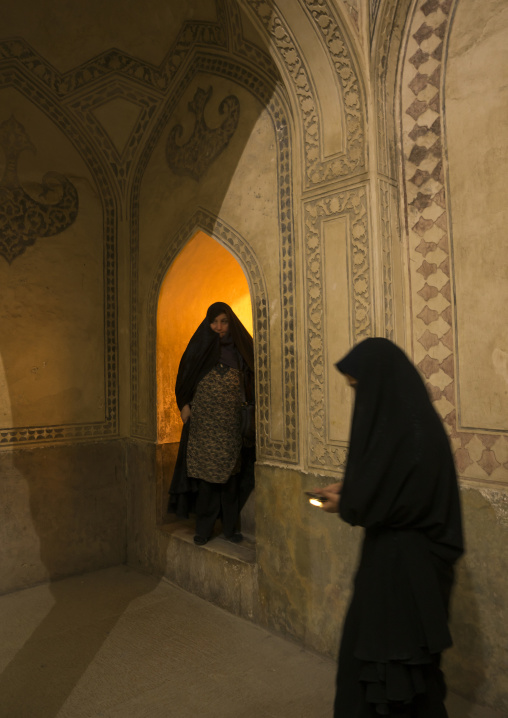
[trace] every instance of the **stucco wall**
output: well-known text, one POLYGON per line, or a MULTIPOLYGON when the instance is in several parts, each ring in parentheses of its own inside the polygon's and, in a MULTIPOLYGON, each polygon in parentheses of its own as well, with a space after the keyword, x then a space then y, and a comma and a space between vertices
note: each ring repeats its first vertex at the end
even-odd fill
MULTIPOLYGON (((259 466, 256 473, 256 500, 260 620, 271 629, 296 637, 312 648, 333 656, 337 653, 341 627, 350 596, 363 529, 350 527, 337 517, 310 506, 303 492, 323 483, 323 478, 286 469, 259 466)), ((463 488, 461 492, 466 546, 466 554, 458 563, 451 609, 451 627, 454 645, 444 656, 444 668, 450 688, 473 701, 506 710, 508 685, 506 605, 508 557, 507 497, 501 492, 483 492, 473 488, 463 488)))
POLYGON ((2 518, 0 525, 0 593, 16 590, 78 573, 95 570, 125 562, 126 555, 126 536, 127 516, 124 450, 118 441, 70 446, 27 449, 0 453, 0 487, 2 518))
POLYGON ((504 618, 508 457, 504 307, 506 251, 502 242, 506 211, 502 197, 506 136, 502 110, 505 83, 506 12, 498 0, 483 4, 481 23, 473 0, 382 0, 365 4, 355 0, 254 0, 181 3, 153 0, 140 6, 92 1, 80 8, 79 23, 62 0, 54 0, 50 22, 45 4, 30 2, 3 8, 0 74, 2 172, 0 260, 0 451, 4 564, 2 591, 121 561, 181 580, 227 607, 332 655, 336 650, 360 533, 310 508, 301 495, 304 488, 342 473, 346 457, 351 400, 332 363, 365 336, 385 335, 403 346, 419 368, 449 432, 462 485, 468 551, 458 570, 453 617, 456 646, 446 659, 452 686, 469 696, 507 710, 504 618), (156 312, 160 286, 175 256, 198 229, 229 249, 242 266, 251 291, 256 359, 258 454, 256 501, 258 564, 236 575, 231 563, 210 562, 215 584, 197 566, 191 544, 180 552, 161 527, 163 500, 157 466, 156 312), (228 126, 210 163, 202 163, 214 134, 236 106, 239 124, 228 126), (201 115, 195 113, 198 91, 213 89, 201 115), (21 224, 9 220, 10 210, 30 204, 21 224), (235 99, 220 113, 219 104, 227 97, 235 99), (199 582, 185 567, 196 566, 199 582))

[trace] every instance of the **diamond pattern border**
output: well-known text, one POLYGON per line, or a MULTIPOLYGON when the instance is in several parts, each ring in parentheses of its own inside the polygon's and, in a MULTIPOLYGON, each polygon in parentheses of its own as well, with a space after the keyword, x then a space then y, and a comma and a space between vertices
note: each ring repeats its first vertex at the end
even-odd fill
POLYGON ((429 392, 448 429, 458 471, 463 477, 479 480, 506 481, 508 466, 508 436, 466 432, 458 429, 455 390, 455 351, 450 258, 450 242, 448 232, 448 202, 445 175, 442 103, 441 94, 447 43, 456 0, 417 0, 410 19, 403 65, 401 95, 401 120, 406 224, 409 238, 410 294, 412 299, 413 359, 425 378, 429 392))

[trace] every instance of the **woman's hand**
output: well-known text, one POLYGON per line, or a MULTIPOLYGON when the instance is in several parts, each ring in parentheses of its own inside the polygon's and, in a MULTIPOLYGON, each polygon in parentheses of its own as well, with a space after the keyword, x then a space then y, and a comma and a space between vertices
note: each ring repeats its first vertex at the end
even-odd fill
POLYGON ((186 423, 189 418, 190 418, 191 414, 191 408, 189 404, 187 404, 182 408, 181 412, 181 416, 183 423, 186 423))
POLYGON ((339 507, 340 495, 342 488, 343 482, 341 481, 322 488, 318 488, 312 489, 313 493, 321 495, 326 499, 321 507, 323 511, 330 513, 338 513, 339 507))

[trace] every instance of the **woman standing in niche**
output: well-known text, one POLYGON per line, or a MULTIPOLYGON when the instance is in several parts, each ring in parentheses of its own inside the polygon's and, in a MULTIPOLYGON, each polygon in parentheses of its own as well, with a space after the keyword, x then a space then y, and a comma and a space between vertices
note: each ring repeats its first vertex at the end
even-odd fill
POLYGON ((254 363, 252 338, 231 308, 222 301, 210 306, 204 319, 191 338, 180 362, 175 389, 177 403, 184 423, 178 456, 170 489, 169 510, 184 518, 195 507, 196 516, 196 534, 193 541, 198 545, 205 545, 211 537, 216 520, 220 516, 225 537, 236 544, 244 538, 236 529, 240 511, 253 487, 254 441, 247 447, 241 433, 241 403, 253 399, 253 373, 254 363))
POLYGON ((354 585, 353 597, 345 620, 339 655, 334 718, 374 718, 378 716, 405 718, 445 718, 447 714, 444 704, 446 689, 440 666, 441 652, 452 644, 448 626, 448 608, 454 573, 453 565, 463 552, 460 503, 454 464, 447 436, 417 370, 400 349, 386 339, 370 338, 361 343, 336 365, 356 391, 348 458, 343 482, 315 490, 325 498, 322 508, 331 513, 338 512, 345 522, 365 527, 363 547, 354 585))

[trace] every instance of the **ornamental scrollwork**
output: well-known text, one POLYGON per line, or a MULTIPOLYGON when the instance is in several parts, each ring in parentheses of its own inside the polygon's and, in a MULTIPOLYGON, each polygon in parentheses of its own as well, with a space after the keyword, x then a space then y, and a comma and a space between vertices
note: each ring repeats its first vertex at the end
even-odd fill
POLYGON ((324 263, 321 236, 323 223, 330 219, 343 216, 348 217, 348 236, 350 263, 349 269, 350 285, 345 291, 349 291, 352 299, 352 344, 372 335, 372 298, 368 236, 368 215, 366 190, 364 186, 336 193, 305 204, 307 285, 307 331, 310 423, 310 466, 316 468, 339 468, 344 466, 346 446, 328 442, 325 435, 327 398, 327 369, 324 365, 323 349, 325 345, 324 326, 324 263))
POLYGON ((169 166, 176 175, 188 175, 197 181, 201 178, 217 157, 224 151, 235 132, 238 124, 240 109, 240 104, 238 98, 232 95, 225 98, 219 105, 219 114, 226 117, 218 128, 211 128, 207 126, 204 114, 205 107, 213 93, 212 86, 207 90, 197 89, 192 101, 188 103, 188 108, 195 116, 195 123, 192 135, 184 145, 179 145, 177 141, 182 135, 184 131, 182 125, 177 125, 170 131, 166 146, 166 157, 169 166))
POLYGON ((79 203, 77 190, 66 177, 56 172, 48 172, 43 177, 39 196, 45 199, 55 197, 54 201, 39 201, 26 192, 19 182, 17 170, 19 154, 28 150, 36 152, 22 124, 12 116, 0 125, 0 146, 5 156, 5 168, 0 184, 0 255, 4 257, 9 264, 40 238, 54 236, 62 232, 73 224, 77 216, 79 203))

